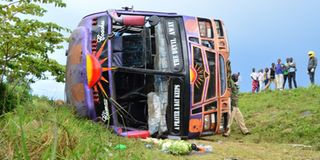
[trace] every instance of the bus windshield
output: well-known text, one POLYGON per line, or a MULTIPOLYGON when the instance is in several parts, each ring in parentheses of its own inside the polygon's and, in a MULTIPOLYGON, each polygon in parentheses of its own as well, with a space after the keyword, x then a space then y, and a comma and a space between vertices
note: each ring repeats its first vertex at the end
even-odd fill
MULTIPOLYGON (((186 45, 181 42, 181 27, 182 17, 158 17, 160 22, 153 26, 148 26, 148 24, 141 26, 125 26, 118 23, 114 22, 112 26, 112 31, 114 35, 111 45, 112 51, 112 66, 116 66, 117 70, 113 76, 114 86, 116 94, 115 98, 119 103, 132 116, 128 117, 125 116, 124 122, 118 122, 131 127, 148 128, 148 119, 153 118, 153 113, 145 113, 152 107, 157 108, 161 108, 161 112, 165 113, 168 102, 168 88, 170 77, 183 77, 182 73, 184 61, 183 63, 182 45, 186 45)), ((164 114, 162 119, 166 119, 164 114)), ((147 19, 151 17, 146 17, 147 19)))
POLYGON ((117 66, 130 67, 150 69, 155 70, 177 72, 181 71, 183 65, 180 32, 179 20, 181 22, 181 18, 165 17, 159 17, 159 23, 154 26, 124 26, 118 23, 114 23, 112 28, 114 36, 115 36, 112 40, 112 61, 113 66, 117 66))

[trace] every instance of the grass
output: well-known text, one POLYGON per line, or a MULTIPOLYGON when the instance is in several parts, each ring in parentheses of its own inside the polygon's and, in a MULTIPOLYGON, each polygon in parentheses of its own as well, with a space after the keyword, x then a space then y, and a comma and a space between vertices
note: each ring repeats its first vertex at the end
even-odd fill
POLYGON ((198 156, 192 156, 187 159, 226 159, 224 158, 248 159, 320 159, 320 86, 313 86, 308 88, 300 88, 292 90, 276 91, 268 91, 257 94, 245 93, 241 94, 239 100, 239 107, 244 116, 246 124, 252 134, 246 136, 242 135, 240 129, 233 122, 231 136, 227 138, 218 135, 207 137, 202 137, 207 141, 191 140, 197 143, 212 144, 215 153, 198 156))
POLYGON ((19 106, 14 112, 8 113, 1 117, 0 118, 0 147, 0 159, 131 159, 135 160, 146 159, 171 159, 173 156, 161 153, 157 150, 147 150, 142 142, 138 140, 130 139, 119 137, 113 134, 102 125, 94 122, 76 117, 71 109, 66 107, 54 107, 46 100, 36 98, 31 102, 23 106, 19 106), (115 150, 114 147, 118 144, 123 144, 127 146, 127 150, 115 150))
POLYGON ((205 137, 207 141, 199 140, 190 140, 190 142, 208 144, 213 146, 214 152, 209 154, 194 154, 187 156, 174 156, 163 153, 156 149, 147 149, 141 141, 116 136, 107 129, 101 124, 84 119, 75 116, 73 110, 68 107, 59 107, 55 106, 46 99, 37 98, 33 98, 32 102, 27 103, 22 106, 18 106, 15 110, 0 117, 0 159, 138 159, 223 159, 227 158, 250 159, 320 159, 320 91, 320 87, 313 86, 309 88, 300 88, 292 90, 265 92, 253 95, 249 93, 240 94, 239 106, 245 118, 246 123, 252 134, 244 137, 240 132, 239 128, 234 125, 230 137, 225 138, 220 135, 205 137), (117 144, 123 144, 127 146, 127 150, 118 150, 114 149, 117 144), (294 147, 294 144, 300 144, 309 145, 312 147, 294 147))
POLYGON ((292 90, 266 92, 253 95, 249 93, 243 94, 240 97, 239 103, 241 111, 244 113, 247 126, 249 127, 254 134, 245 139, 256 143, 260 142, 295 143, 315 146, 316 150, 320 150, 320 98, 320 87, 313 86, 309 88, 300 88, 292 90))
POLYGON ((196 159, 207 160, 262 160, 292 160, 311 159, 318 160, 320 157, 320 153, 316 151, 308 149, 295 147, 291 145, 286 144, 282 144, 266 143, 262 142, 258 144, 256 143, 241 141, 237 141, 230 139, 226 139, 226 138, 218 141, 208 142, 209 141, 196 140, 197 143, 212 145, 214 149, 213 153, 203 154, 194 154, 190 156, 186 156, 182 158, 192 160, 196 159))

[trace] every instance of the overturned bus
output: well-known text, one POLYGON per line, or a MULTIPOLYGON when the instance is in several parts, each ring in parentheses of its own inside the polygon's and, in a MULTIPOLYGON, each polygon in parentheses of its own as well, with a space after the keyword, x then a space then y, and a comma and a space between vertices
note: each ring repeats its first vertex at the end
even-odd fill
POLYGON ((65 93, 67 102, 75 107, 80 115, 96 121, 102 121, 120 135, 128 137, 146 137, 193 138, 205 135, 210 135, 224 132, 227 126, 230 109, 230 88, 228 84, 228 77, 230 77, 229 48, 225 28, 221 20, 179 15, 175 13, 168 13, 127 10, 110 10, 89 15, 84 17, 72 34, 67 52, 67 61, 65 93))

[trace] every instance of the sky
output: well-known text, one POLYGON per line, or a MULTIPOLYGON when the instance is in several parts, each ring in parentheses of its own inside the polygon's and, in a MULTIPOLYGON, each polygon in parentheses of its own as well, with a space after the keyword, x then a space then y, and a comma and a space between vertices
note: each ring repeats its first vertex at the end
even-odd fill
MULTIPOLYGON (((86 15, 96 12, 104 11, 108 9, 120 9, 121 7, 133 5, 135 10, 144 10, 166 12, 175 12, 181 15, 187 15, 208 18, 214 18, 223 20, 226 27, 229 40, 232 71, 241 73, 240 87, 242 92, 249 92, 251 89, 251 83, 250 74, 252 68, 261 69, 268 67, 280 57, 284 62, 286 57, 292 57, 297 65, 297 82, 299 87, 305 87, 309 85, 309 78, 307 74, 307 65, 308 59, 307 52, 310 50, 316 51, 318 58, 320 54, 320 22, 319 18, 320 0, 198 0, 194 1, 186 0, 93 0, 66 0, 67 8, 56 8, 49 4, 44 7, 49 11, 43 19, 45 21, 51 21, 70 29, 75 29, 82 18, 86 15)), ((52 80, 40 81, 32 85, 33 90, 33 94, 44 95, 54 99, 64 99, 64 84, 60 83, 55 83, 53 79, 52 80)), ((65 49, 56 51, 51 57, 57 60, 62 64, 66 63, 65 51, 68 44, 65 44, 65 49)), ((316 83, 320 84, 320 69, 316 69, 316 83)))

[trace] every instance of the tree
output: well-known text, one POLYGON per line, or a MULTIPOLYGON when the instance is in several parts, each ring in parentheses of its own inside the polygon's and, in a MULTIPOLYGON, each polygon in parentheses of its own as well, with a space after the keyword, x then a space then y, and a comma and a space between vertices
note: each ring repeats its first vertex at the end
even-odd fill
POLYGON ((57 61, 49 58, 48 55, 52 53, 57 49, 62 48, 62 44, 66 39, 63 34, 63 32, 70 32, 67 28, 62 27, 52 22, 44 22, 34 19, 20 18, 23 17, 42 17, 47 11, 40 4, 52 4, 58 7, 66 7, 66 4, 61 0, 2 0, 2 4, 0 4, 0 72, 1 76, 0 83, 8 82, 9 83, 15 80, 27 82, 33 82, 37 79, 45 79, 48 77, 45 73, 49 72, 59 82, 64 81, 64 75, 65 71, 64 66, 60 65, 57 61))

